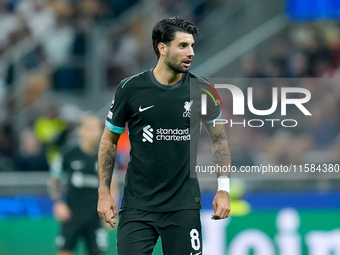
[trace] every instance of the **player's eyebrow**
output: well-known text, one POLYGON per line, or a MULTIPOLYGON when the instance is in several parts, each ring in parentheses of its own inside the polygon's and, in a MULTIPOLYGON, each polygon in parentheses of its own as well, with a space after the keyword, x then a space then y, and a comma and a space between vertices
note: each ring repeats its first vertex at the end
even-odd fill
POLYGON ((179 45, 183 45, 188 46, 189 45, 193 47, 195 43, 193 42, 194 43, 190 43, 185 41, 181 41, 177 44, 179 45))

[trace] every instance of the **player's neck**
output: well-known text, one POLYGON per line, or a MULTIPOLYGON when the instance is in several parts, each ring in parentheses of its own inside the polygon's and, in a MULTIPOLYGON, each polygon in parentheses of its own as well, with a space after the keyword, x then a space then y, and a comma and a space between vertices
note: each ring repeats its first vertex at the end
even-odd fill
POLYGON ((168 66, 163 63, 160 62, 160 60, 155 68, 154 67, 153 73, 155 77, 156 80, 160 83, 164 85, 172 85, 176 83, 181 80, 182 76, 182 73, 178 73, 169 68, 168 66))

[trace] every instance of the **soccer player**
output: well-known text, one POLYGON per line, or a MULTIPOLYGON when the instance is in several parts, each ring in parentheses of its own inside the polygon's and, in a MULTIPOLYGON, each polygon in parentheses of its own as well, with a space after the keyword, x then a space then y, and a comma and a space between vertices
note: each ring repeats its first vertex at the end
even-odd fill
MULTIPOLYGON (((123 80, 117 88, 106 122, 100 144, 98 160, 99 166, 99 191, 98 214, 114 228, 116 224, 117 212, 115 202, 110 194, 110 183, 116 156, 117 144, 120 134, 124 132, 127 122, 131 146, 130 159, 127 170, 117 233, 117 249, 119 255, 137 255, 151 254, 158 238, 161 237, 163 253, 178 255, 198 255, 202 253, 202 238, 200 216, 201 203, 199 186, 197 178, 190 178, 190 164, 197 159, 189 153, 197 150, 197 141, 200 130, 200 122, 203 121, 212 141, 212 150, 215 163, 221 166, 230 166, 230 154, 226 135, 222 124, 213 127, 212 121, 221 116, 220 106, 208 96, 206 114, 201 114, 201 97, 200 92, 205 93, 201 86, 208 90, 207 82, 188 72, 194 55, 194 37, 197 33, 197 28, 191 23, 177 17, 161 19, 154 27, 152 34, 153 46, 158 60, 156 67, 123 80), (199 81, 190 83, 190 80, 199 81)), ((229 173, 218 173, 218 191, 213 201, 214 212, 212 219, 224 219, 230 215, 229 190, 229 173)))
POLYGON ((51 167, 51 177, 49 183, 49 193, 54 202, 53 209, 54 214, 57 220, 62 222, 61 233, 56 239, 59 251, 58 255, 69 255, 73 254, 77 240, 80 238, 85 238, 88 254, 93 255, 100 255, 107 249, 107 233, 106 229, 102 227, 102 221, 98 215, 97 210, 98 195, 97 158, 98 149, 100 138, 102 131, 102 125, 100 119, 94 116, 87 116, 82 121, 77 130, 80 138, 80 144, 63 154, 61 158, 54 160, 51 167), (67 185, 66 202, 63 201, 63 193, 61 187, 61 181, 62 173, 67 173, 67 185))

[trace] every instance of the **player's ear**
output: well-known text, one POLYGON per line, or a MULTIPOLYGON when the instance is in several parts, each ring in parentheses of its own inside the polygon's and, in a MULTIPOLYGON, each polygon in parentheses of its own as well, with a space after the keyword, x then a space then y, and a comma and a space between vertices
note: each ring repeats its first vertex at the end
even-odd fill
POLYGON ((166 44, 161 42, 161 43, 158 44, 158 49, 161 56, 165 56, 167 51, 167 46, 166 44))

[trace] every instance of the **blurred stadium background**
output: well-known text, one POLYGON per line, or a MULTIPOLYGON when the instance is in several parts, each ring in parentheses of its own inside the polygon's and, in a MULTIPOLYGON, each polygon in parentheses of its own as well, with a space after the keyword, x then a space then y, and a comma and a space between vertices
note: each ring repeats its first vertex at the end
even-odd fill
MULTIPOLYGON (((201 35, 197 39, 192 71, 200 75, 211 77, 248 78, 311 78, 334 79, 340 75, 340 0, 333 0, 153 0, 0 0, 0 255, 37 255, 56 254, 54 241, 59 226, 51 214, 52 204, 47 194, 48 162, 61 150, 76 140, 74 128, 83 112, 92 111, 98 114, 104 121, 116 86, 122 78, 154 66, 156 62, 151 43, 151 29, 156 20, 166 16, 178 16, 191 20, 200 27, 201 35)), ((203 203, 202 215, 205 255, 235 255, 256 254, 298 255, 302 254, 323 255, 340 254, 340 209, 339 172, 292 175, 281 179, 233 179, 232 184, 232 215, 228 221, 210 222, 211 204, 216 187, 215 180, 205 178, 201 180, 203 203)), ((237 165, 256 165, 263 162, 269 162, 274 165, 287 164, 323 163, 340 164, 339 116, 340 110, 340 85, 336 83, 312 82, 301 86, 310 90, 316 98, 310 122, 301 129, 261 129, 237 128, 228 130, 233 163, 237 165)), ((116 176, 122 186, 128 156, 129 144, 126 136, 121 140, 116 176)), ((261 83, 256 89, 255 100, 264 105, 271 101, 271 95, 261 83)), ((109 254, 115 254, 115 231, 110 231, 109 254)), ((200 159, 208 158, 209 150, 202 149, 200 159)), ((85 254, 83 244, 79 245, 77 254, 85 254)), ((161 254, 159 244, 153 254, 161 254)))

